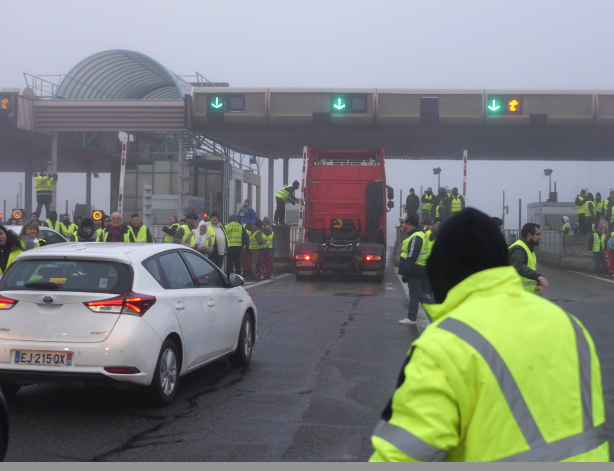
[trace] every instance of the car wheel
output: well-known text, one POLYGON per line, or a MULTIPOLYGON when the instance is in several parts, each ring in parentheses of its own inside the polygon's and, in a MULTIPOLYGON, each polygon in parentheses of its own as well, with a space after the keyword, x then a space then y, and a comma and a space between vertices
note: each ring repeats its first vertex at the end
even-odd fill
POLYGON ((249 314, 246 314, 243 320, 239 336, 237 350, 228 357, 233 366, 245 366, 249 365, 251 358, 253 346, 253 323, 249 314))
POLYGON ((17 393, 20 389, 21 385, 16 384, 8 382, 3 381, 1 382, 0 383, 0 388, 2 391, 6 399, 12 399, 17 393))
POLYGON ((152 382, 149 388, 150 397, 155 404, 161 406, 165 406, 173 402, 177 394, 179 385, 180 360, 178 354, 178 350, 174 342, 170 339, 166 339, 162 346, 156 366, 152 382))

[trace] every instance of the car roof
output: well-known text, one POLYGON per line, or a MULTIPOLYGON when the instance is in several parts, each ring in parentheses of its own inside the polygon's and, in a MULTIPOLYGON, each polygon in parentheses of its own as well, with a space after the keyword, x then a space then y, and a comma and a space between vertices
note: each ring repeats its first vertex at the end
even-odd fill
POLYGON ((85 258, 101 260, 114 260, 123 262, 127 262, 143 260, 155 254, 169 250, 182 248, 186 249, 188 248, 177 244, 160 244, 140 242, 135 243, 68 242, 57 244, 49 245, 31 250, 25 252, 19 256, 20 259, 33 258, 54 258, 58 257, 77 258, 85 258))

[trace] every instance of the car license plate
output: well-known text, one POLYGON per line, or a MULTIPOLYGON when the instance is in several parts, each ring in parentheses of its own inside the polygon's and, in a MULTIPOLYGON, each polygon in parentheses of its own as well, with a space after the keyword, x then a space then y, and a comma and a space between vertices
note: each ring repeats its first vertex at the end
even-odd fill
POLYGON ((299 270, 298 272, 297 270, 297 274, 302 275, 310 275, 315 273, 312 271, 303 270, 299 270))
POLYGON ((362 274, 365 275, 377 275, 380 273, 376 271, 363 271, 362 274))
POLYGON ((315 266, 315 262, 307 261, 297 261, 296 264, 298 266, 315 266))
POLYGON ((15 351, 14 362, 16 364, 41 365, 42 366, 72 366, 72 360, 73 352, 56 352, 34 351, 15 351))

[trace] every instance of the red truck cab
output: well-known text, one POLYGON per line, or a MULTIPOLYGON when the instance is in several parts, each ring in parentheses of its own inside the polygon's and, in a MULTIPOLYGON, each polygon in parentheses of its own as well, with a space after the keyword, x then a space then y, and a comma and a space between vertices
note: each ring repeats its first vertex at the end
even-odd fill
POLYGON ((393 193, 392 188, 386 186, 384 154, 384 149, 364 151, 332 151, 308 148, 305 165, 303 212, 304 243, 296 243, 294 257, 294 271, 297 279, 327 273, 343 274, 354 273, 379 281, 383 278, 386 262, 386 213, 392 206, 393 193))

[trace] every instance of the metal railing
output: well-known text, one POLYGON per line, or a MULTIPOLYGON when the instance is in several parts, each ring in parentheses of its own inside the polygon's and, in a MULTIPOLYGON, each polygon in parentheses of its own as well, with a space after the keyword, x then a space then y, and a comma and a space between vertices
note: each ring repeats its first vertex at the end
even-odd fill
MULTIPOLYGON (((562 235, 557 231, 541 231, 541 239, 537 251, 543 253, 558 255, 562 254, 562 235)), ((503 234, 508 247, 518 240, 520 236, 520 231, 517 229, 504 229, 503 234)))

